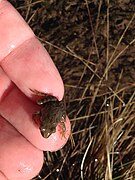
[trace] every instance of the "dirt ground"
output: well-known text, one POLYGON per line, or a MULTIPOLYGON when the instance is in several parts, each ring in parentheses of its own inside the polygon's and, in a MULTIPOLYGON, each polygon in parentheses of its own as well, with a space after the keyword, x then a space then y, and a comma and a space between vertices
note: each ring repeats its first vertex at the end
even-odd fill
POLYGON ((64 148, 57 152, 52 153, 48 152, 44 152, 45 158, 45 162, 42 171, 35 179, 61 179, 59 180, 71 179, 112 180, 123 180, 135 178, 135 93, 135 0, 106 0, 48 0, 10 0, 10 1, 25 19, 48 51, 55 63, 63 79, 65 86, 65 96, 67 108, 67 113, 71 121, 72 127, 72 133, 68 142, 64 148))

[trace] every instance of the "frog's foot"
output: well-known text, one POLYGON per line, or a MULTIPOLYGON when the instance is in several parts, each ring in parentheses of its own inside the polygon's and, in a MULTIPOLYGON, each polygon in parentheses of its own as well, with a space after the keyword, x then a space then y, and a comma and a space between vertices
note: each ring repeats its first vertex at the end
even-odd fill
POLYGON ((41 115, 40 111, 36 111, 38 112, 34 112, 32 116, 32 120, 33 119, 35 123, 38 127, 39 128, 41 123, 40 119, 41 115))
POLYGON ((59 131, 61 135, 61 138, 65 137, 63 138, 67 139, 65 135, 66 129, 65 123, 63 122, 61 122, 57 125, 59 125, 59 131))
POLYGON ((40 92, 34 89, 30 89, 31 92, 35 95, 40 96, 44 96, 42 97, 46 96, 46 94, 42 92, 40 92))
POLYGON ((40 91, 30 89, 34 95, 39 97, 39 96, 43 97, 41 99, 37 100, 37 104, 40 105, 41 105, 48 102, 53 101, 54 102, 59 100, 54 96, 53 96, 50 94, 46 94, 42 92, 38 92, 40 91))

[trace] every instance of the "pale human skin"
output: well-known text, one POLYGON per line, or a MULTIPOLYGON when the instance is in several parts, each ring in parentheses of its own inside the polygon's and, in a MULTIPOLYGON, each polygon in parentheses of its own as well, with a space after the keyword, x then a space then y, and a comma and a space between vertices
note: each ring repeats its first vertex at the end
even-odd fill
POLYGON ((64 146, 67 141, 70 134, 70 123, 67 116, 65 124, 66 129, 64 137, 63 135, 62 137, 60 125, 56 127, 56 133, 51 134, 48 138, 44 138, 41 134, 39 129, 33 121, 32 114, 41 108, 37 105, 30 89, 35 89, 44 93, 51 94, 61 100, 64 94, 64 89, 62 80, 57 70, 48 53, 37 39, 32 31, 19 14, 9 2, 5 0, 1 0, 0 3, 0 130, 0 180, 27 180, 31 179, 38 174, 43 164, 43 151, 55 151, 64 146))

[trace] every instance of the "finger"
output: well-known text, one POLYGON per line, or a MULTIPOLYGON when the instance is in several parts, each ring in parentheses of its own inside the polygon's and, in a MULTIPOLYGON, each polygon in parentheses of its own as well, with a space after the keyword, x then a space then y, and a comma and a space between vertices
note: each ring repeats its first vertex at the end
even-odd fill
POLYGON ((0 114, 12 124, 19 132, 35 146, 40 149, 46 151, 55 151, 61 148, 67 141, 70 134, 70 124, 68 118, 65 123, 66 128, 66 132, 64 132, 64 136, 62 135, 61 130, 58 126, 56 129, 56 133, 54 133, 48 138, 43 138, 40 132, 39 128, 35 123, 32 118, 32 114, 38 110, 36 109, 40 108, 33 102, 29 99, 22 93, 21 93, 17 87, 13 87, 10 91, 5 97, 1 99, 0 108, 0 114))
POLYGON ((20 46, 10 53, 10 55, 5 58, 1 63, 1 65, 4 70, 8 75, 11 80, 28 96, 31 96, 31 92, 30 89, 35 89, 39 91, 47 93, 57 97, 61 100, 63 96, 64 92, 63 83, 57 70, 53 63, 48 54, 37 39, 34 38, 29 40, 20 46))
POLYGON ((1 50, 0 63, 3 69, 9 77, 27 96, 31 96, 31 91, 28 89, 35 89, 42 92, 51 94, 55 96, 60 100, 63 98, 64 90, 63 83, 59 74, 55 66, 47 52, 41 44, 36 38, 31 30, 21 17, 12 6, 6 1, 1 1, 0 6, 1 6, 0 11, 1 16, 0 21, 0 40, 1 38, 0 44, 1 50))
POLYGON ((37 175, 42 167, 43 163, 43 152, 39 150, 32 145, 22 136, 15 130, 15 128, 8 123, 1 117, 0 118, 0 133, 1 131, 0 140, 0 145, 1 143, 0 152, 0 160, 1 158, 0 165, 0 169, 4 179, 4 176, 11 180, 28 179, 30 179, 37 175))

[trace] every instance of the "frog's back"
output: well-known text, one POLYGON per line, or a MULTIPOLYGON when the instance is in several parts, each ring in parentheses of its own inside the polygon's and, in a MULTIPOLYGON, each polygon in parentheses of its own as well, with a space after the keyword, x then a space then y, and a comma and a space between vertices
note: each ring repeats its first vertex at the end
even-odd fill
POLYGON ((45 121, 46 124, 52 124, 59 123, 63 118, 64 117, 66 116, 65 107, 64 108, 64 103, 60 101, 53 102, 49 101, 51 102, 47 102, 42 109, 41 114, 42 112, 42 121, 45 121))

